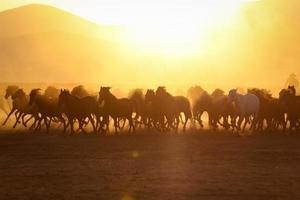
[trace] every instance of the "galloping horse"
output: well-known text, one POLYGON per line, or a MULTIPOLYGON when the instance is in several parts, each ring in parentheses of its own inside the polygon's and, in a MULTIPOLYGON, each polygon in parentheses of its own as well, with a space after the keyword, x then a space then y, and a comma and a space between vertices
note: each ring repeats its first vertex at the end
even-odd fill
MULTIPOLYGON (((7 101, 10 98, 8 97, 12 97, 16 92, 17 90, 18 92, 19 87, 17 86, 11 85, 13 86, 8 86, 6 89, 5 96, 4 96, 7 101)), ((4 126, 10 117, 11 114, 15 113, 15 117, 17 118, 18 111, 16 106, 15 108, 9 106, 11 111, 7 114, 7 117, 3 124, 3 126, 4 126)))
MULTIPOLYGON (((11 111, 8 115, 6 119, 3 123, 3 125, 5 125, 12 114, 15 113, 16 117, 16 121, 13 127, 14 128, 16 127, 19 122, 19 121, 22 116, 22 121, 24 126, 26 127, 26 124, 30 119, 35 118, 35 121, 33 125, 35 125, 36 122, 38 118, 39 118, 35 108, 34 107, 29 105, 29 101, 28 97, 22 89, 18 89, 18 90, 14 92, 15 93, 11 95, 11 93, 7 92, 5 97, 8 98, 10 95, 11 97, 13 102, 13 106, 11 111), (33 115, 25 122, 25 116, 29 114, 33 115)), ((9 90, 7 91, 12 91, 10 90, 9 90)))
POLYGON ((291 86, 289 89, 282 89, 279 94, 279 101, 285 108, 287 115, 287 119, 290 123, 290 128, 289 126, 290 131, 295 130, 293 129, 298 130, 300 126, 299 120, 300 118, 300 96, 296 96, 292 88, 291 86))
POLYGON ((86 118, 88 118, 92 125, 95 133, 97 132, 96 126, 94 121, 93 116, 98 116, 98 104, 94 97, 89 97, 89 96, 81 98, 81 99, 75 96, 70 94, 71 93, 67 90, 61 90, 61 92, 59 96, 58 105, 60 109, 61 107, 63 111, 66 115, 68 119, 68 121, 71 127, 71 134, 75 133, 74 132, 74 120, 77 119, 79 123, 79 128, 84 131, 83 128, 83 122, 84 122, 86 118))
POLYGON ((39 121, 38 127, 39 127, 43 119, 46 126, 46 129, 47 133, 49 132, 51 121, 56 118, 61 122, 63 123, 64 127, 64 133, 66 130, 66 123, 64 119, 60 110, 59 110, 57 102, 53 100, 46 96, 41 94, 41 89, 33 89, 30 93, 30 98, 29 105, 36 105, 40 114, 41 114, 41 118, 39 121), (49 117, 49 121, 48 123, 48 119, 49 117))
POLYGON ((180 114, 183 113, 185 118, 185 120, 183 124, 183 131, 185 131, 188 120, 192 118, 191 106, 189 101, 186 97, 182 96, 173 96, 169 93, 167 92, 165 87, 159 87, 156 91, 156 95, 157 99, 161 102, 162 106, 163 104, 162 108, 170 126, 170 117, 176 119, 176 123, 175 127, 177 131, 179 120, 180 114))
POLYGON ((209 124, 211 127, 212 123, 213 125, 212 118, 210 115, 213 106, 212 103, 212 98, 205 90, 201 95, 195 102, 193 108, 193 114, 194 118, 199 124, 202 129, 204 127, 202 117, 203 113, 206 112, 208 113, 209 120, 209 124))
POLYGON ((243 128, 243 133, 245 130, 245 126, 246 128, 247 123, 250 123, 250 118, 252 115, 253 119, 251 126, 251 130, 255 130, 258 118, 258 116, 260 104, 258 97, 256 95, 249 93, 245 94, 245 95, 237 93, 237 89, 233 89, 231 90, 230 90, 228 95, 229 99, 229 102, 233 102, 236 106, 237 110, 237 114, 239 118, 237 123, 237 127, 240 131, 242 122, 245 120, 243 128))
POLYGON ((145 98, 142 89, 135 89, 129 94, 129 98, 133 103, 134 111, 135 115, 134 119, 135 123, 135 125, 140 125, 145 122, 145 98))
POLYGON ((258 117, 258 130, 260 131, 264 131, 263 126, 265 121, 267 125, 267 126, 266 130, 270 131, 274 131, 274 129, 276 129, 280 126, 282 126, 283 130, 285 130, 286 125, 283 107, 280 105, 278 99, 272 97, 272 94, 268 91, 264 89, 252 88, 254 89, 248 89, 248 93, 251 93, 255 95, 259 98, 260 104, 259 112, 258 117))
POLYGON ((133 123, 133 117, 132 119, 133 109, 133 104, 129 99, 125 98, 117 99, 110 91, 110 87, 102 87, 100 88, 99 97, 99 102, 101 105, 104 101, 103 111, 104 117, 104 123, 108 124, 109 116, 113 117, 114 122, 115 132, 117 135, 119 126, 118 119, 121 118, 126 118, 129 122, 129 132, 135 132, 135 127, 133 123))
POLYGON ((150 89, 148 89, 145 95, 145 122, 149 130, 153 125, 157 130, 161 131, 165 129, 165 124, 163 111, 161 110, 160 103, 156 97, 154 90, 150 89))

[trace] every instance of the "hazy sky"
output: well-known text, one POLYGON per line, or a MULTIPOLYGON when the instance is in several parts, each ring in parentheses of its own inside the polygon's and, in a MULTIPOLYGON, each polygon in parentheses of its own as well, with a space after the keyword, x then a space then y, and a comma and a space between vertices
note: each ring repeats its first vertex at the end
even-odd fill
POLYGON ((118 24, 138 23, 141 21, 152 21, 157 18, 157 22, 161 20, 162 16, 169 22, 176 15, 180 15, 183 22, 187 21, 191 19, 199 18, 203 19, 211 13, 213 7, 216 13, 223 9, 230 11, 234 9, 237 5, 254 0, 183 0, 175 0, 171 1, 167 0, 163 1, 159 0, 83 0, 10 0, 0 0, 0 10, 3 10, 20 6, 34 3, 47 4, 67 10, 99 23, 118 24))

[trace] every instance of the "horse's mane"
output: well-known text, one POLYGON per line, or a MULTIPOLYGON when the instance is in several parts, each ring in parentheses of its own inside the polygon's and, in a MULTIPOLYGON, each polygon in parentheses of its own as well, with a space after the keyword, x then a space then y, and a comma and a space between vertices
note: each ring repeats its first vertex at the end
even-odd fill
POLYGON ((130 99, 141 100, 145 99, 144 98, 143 90, 141 89, 136 89, 132 91, 131 91, 128 96, 129 98, 130 99))
POLYGON ((163 86, 159 86, 156 91, 155 94, 156 92, 156 96, 165 97, 173 97, 173 95, 172 95, 168 92, 167 91, 165 87, 163 86))
POLYGON ((52 98, 57 99, 60 93, 59 89, 53 86, 49 86, 45 89, 44 94, 44 95, 50 98, 52 98))
POLYGON ((82 98, 88 96, 89 96, 89 92, 87 91, 83 85, 79 85, 79 86, 74 87, 71 92, 71 94, 80 98, 82 98))
POLYGON ((225 92, 222 90, 218 88, 219 89, 215 89, 211 95, 213 97, 220 97, 224 96, 225 92))
POLYGON ((263 99, 270 100, 273 98, 272 95, 272 94, 269 90, 256 88, 250 88, 252 89, 248 89, 248 93, 250 93, 256 95, 259 99, 263 99))
POLYGON ((17 97, 26 97, 26 93, 22 90, 24 89, 19 89, 12 95, 12 99, 16 98, 17 97))

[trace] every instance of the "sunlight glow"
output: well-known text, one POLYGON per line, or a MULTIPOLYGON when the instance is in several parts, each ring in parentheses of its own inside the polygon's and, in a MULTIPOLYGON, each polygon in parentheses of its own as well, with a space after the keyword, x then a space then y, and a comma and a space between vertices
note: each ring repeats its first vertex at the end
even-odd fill
POLYGON ((127 23, 129 27, 126 37, 127 42, 139 52, 160 54, 166 56, 180 57, 187 56, 200 52, 205 47, 204 43, 207 36, 215 30, 231 24, 238 17, 240 6, 246 1, 238 0, 234 0, 220 1, 212 0, 210 1, 202 1, 193 5, 181 8, 164 8, 158 9, 150 6, 148 10, 155 11, 155 15, 151 14, 145 10, 145 12, 133 21, 127 23))

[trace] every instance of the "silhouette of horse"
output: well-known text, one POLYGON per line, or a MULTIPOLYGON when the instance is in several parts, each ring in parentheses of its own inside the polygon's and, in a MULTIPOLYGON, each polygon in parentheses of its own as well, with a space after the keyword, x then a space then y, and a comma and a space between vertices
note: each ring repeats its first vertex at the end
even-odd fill
POLYGON ((219 89, 216 89, 210 96, 205 90, 200 97, 195 103, 194 107, 193 108, 193 112, 195 120, 199 122, 200 125, 203 129, 203 122, 201 118, 203 113, 207 111, 209 126, 214 129, 218 128, 218 124, 222 126, 227 129, 230 127, 228 120, 229 116, 231 119, 231 124, 233 124, 235 119, 235 116, 234 107, 229 103, 228 98, 224 93, 224 91, 219 89), (223 123, 220 122, 221 119, 223 119, 223 123))
POLYGON ((110 87, 101 87, 99 93, 99 102, 101 105, 104 101, 103 110, 104 117, 104 122, 101 124, 105 123, 108 124, 109 122, 108 123, 109 116, 113 118, 114 122, 115 132, 117 135, 119 126, 118 121, 119 118, 126 118, 129 122, 129 132, 135 132, 135 127, 134 125, 132 116, 134 108, 133 109, 133 104, 129 99, 125 98, 117 99, 110 91, 110 87))
POLYGON ((14 128, 16 127, 19 122, 19 121, 22 116, 22 121, 24 126, 26 127, 26 123, 33 118, 35 118, 35 120, 34 124, 35 124, 38 117, 37 113, 34 107, 30 106, 28 97, 22 89, 17 89, 15 92, 16 87, 15 86, 11 87, 9 86, 6 91, 6 93, 5 98, 9 98, 11 96, 13 104, 12 108, 10 112, 7 117, 3 123, 3 125, 5 125, 12 114, 15 113, 16 119, 16 121, 13 127, 14 128), (32 115, 25 123, 25 116, 29 114, 33 114, 32 115))
POLYGON ((254 117, 251 126, 251 130, 255 130, 257 123, 259 111, 260 103, 258 98, 255 94, 248 93, 244 95, 237 93, 237 89, 233 89, 231 90, 230 90, 228 95, 229 99, 229 102, 233 102, 236 105, 238 118, 237 127, 240 131, 242 122, 245 120, 243 128, 243 133, 245 130, 245 126, 246 128, 247 123, 250 123, 250 117, 254 117))
POLYGON ((276 129, 280 126, 282 126, 283 130, 285 130, 286 125, 284 113, 284 108, 279 104, 279 100, 272 97, 272 95, 269 91, 262 89, 254 88, 252 89, 248 89, 248 93, 251 93, 255 95, 259 98, 260 104, 258 118, 258 129, 259 131, 263 131, 264 122, 266 122, 267 126, 266 130, 270 131, 274 131, 276 129))
POLYGON ((155 91, 151 89, 148 89, 145 95, 145 118, 144 122, 150 131, 151 126, 152 127, 154 127, 159 131, 164 131, 166 127, 167 124, 165 122, 165 117, 162 110, 161 111, 161 106, 159 100, 156 98, 155 91))
POLYGON ((85 132, 83 128, 83 125, 86 118, 88 118, 91 123, 95 134, 97 132, 97 130, 93 116, 98 116, 99 112, 99 107, 97 101, 92 97, 86 96, 88 97, 79 98, 75 96, 70 94, 71 93, 67 90, 61 90, 59 97, 58 104, 59 108, 62 108, 63 111, 66 115, 71 128, 71 134, 75 133, 74 132, 74 120, 77 119, 79 123, 79 128, 83 131, 85 132))
POLYGON ((133 103, 134 111, 135 115, 134 119, 135 123, 135 126, 140 125, 142 125, 145 121, 145 97, 142 89, 135 89, 129 94, 129 98, 133 103))
MULTIPOLYGON (((8 86, 5 91, 5 96, 3 97, 7 100, 10 98, 8 97, 12 97, 19 88, 18 86, 12 85, 10 86, 8 86)), ((9 109, 11 110, 7 115, 7 117, 5 121, 7 121, 12 113, 15 113, 15 117, 17 118, 18 111, 17 109, 13 110, 13 109, 10 105, 8 101, 9 109)), ((3 123, 3 125, 7 124, 5 123, 7 122, 3 123)))
POLYGON ((289 89, 282 89, 279 94, 279 101, 285 108, 287 116, 287 121, 291 122, 290 123, 290 128, 289 126, 290 131, 294 130, 298 130, 300 126, 299 120, 300 118, 300 96, 296 96, 294 92, 292 87, 287 88, 289 89))
POLYGON ((89 96, 91 96, 89 92, 87 91, 83 85, 81 85, 74 87, 71 91, 71 93, 72 95, 77 97, 79 98, 83 98, 89 96))
POLYGON ((181 113, 183 113, 185 118, 185 120, 183 124, 183 131, 185 131, 188 120, 192 118, 191 106, 189 101, 186 97, 182 96, 173 96, 169 93, 167 92, 165 87, 158 87, 156 91, 156 94, 157 100, 161 102, 161 108, 159 109, 162 109, 164 115, 166 116, 169 127, 172 127, 172 120, 175 119, 175 129, 177 130, 179 122, 179 117, 181 113))
POLYGON ((50 129, 51 123, 51 121, 57 119, 64 124, 64 133, 66 130, 66 123, 58 106, 58 105, 57 101, 55 101, 44 95, 42 95, 41 90, 42 89, 33 89, 30 93, 30 99, 29 104, 32 105, 36 105, 40 114, 41 114, 41 118, 39 121, 38 127, 40 127, 42 120, 44 120, 44 124, 46 125, 46 130, 48 134, 50 129))
POLYGON ((212 109, 212 98, 205 90, 200 97, 196 100, 194 105, 193 108, 193 114, 194 118, 199 124, 202 129, 204 127, 202 117, 203 113, 206 112, 208 113, 209 121, 210 126, 212 123, 211 119, 209 114, 211 109, 212 109))
POLYGON ((46 88, 44 92, 44 95, 49 98, 54 100, 57 101, 60 93, 60 90, 58 88, 51 86, 50 86, 46 88))
POLYGON ((220 89, 215 89, 211 95, 212 103, 212 108, 209 112, 211 113, 209 113, 211 120, 212 126, 215 128, 219 127, 218 126, 218 124, 222 126, 226 129, 230 128, 230 123, 229 125, 228 119, 230 116, 231 120, 231 125, 235 123, 235 109, 233 105, 229 103, 228 96, 226 96, 224 91, 220 89), (220 122, 221 119, 223 119, 223 123, 220 122))

